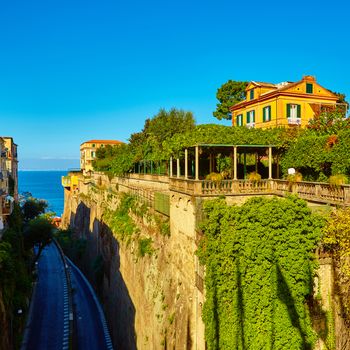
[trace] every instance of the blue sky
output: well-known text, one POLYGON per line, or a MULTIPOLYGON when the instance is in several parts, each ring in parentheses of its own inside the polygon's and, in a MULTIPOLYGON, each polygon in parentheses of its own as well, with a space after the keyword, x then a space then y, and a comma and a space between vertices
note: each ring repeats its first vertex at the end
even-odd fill
POLYGON ((348 15, 350 5, 345 1, 330 2, 322 1, 265 2, 253 0, 239 3, 223 0, 210 1, 158 0, 141 1, 37 0, 1 0, 0 5, 0 135, 13 136, 19 145, 20 168, 64 168, 77 165, 80 143, 88 139, 117 139, 126 141, 130 134, 141 129, 146 118, 155 115, 159 109, 175 107, 193 111, 198 123, 217 122, 212 113, 216 105, 215 93, 218 87, 229 79, 277 82, 298 80, 305 74, 315 75, 319 83, 327 88, 344 93, 350 98, 349 34, 348 15))

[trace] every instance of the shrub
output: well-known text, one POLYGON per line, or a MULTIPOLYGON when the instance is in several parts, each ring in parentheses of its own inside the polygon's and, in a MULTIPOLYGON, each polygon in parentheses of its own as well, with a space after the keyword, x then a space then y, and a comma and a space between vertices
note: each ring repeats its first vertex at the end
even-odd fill
POLYGON ((257 182, 261 180, 261 175, 258 173, 254 171, 248 174, 248 180, 253 182, 257 182))
POLYGON ((206 180, 208 180, 218 182, 223 180, 223 176, 219 173, 211 172, 213 173, 211 173, 206 176, 206 180))
POLYGON ((144 238, 139 240, 139 244, 138 255, 141 257, 145 257, 143 256, 147 255, 151 256, 154 251, 152 244, 153 243, 152 238, 144 238))
POLYGON ((330 185, 336 187, 346 184, 348 181, 348 179, 346 175, 342 174, 336 174, 338 175, 334 175, 330 176, 329 181, 330 185))

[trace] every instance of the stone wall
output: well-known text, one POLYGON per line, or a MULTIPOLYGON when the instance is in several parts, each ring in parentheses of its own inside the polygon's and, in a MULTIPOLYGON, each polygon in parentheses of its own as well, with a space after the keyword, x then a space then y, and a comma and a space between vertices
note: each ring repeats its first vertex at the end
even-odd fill
MULTIPOLYGON (((65 206, 62 225, 74 227, 78 236, 87 240, 87 247, 83 258, 76 262, 95 286, 103 303, 115 348, 124 349, 205 349, 204 336, 204 326, 201 313, 204 300, 204 269, 199 263, 195 253, 200 236, 198 225, 203 215, 202 204, 205 199, 169 191, 167 182, 152 181, 152 178, 143 181, 137 178, 109 179, 103 174, 94 174, 93 180, 80 180, 78 191, 65 191, 65 206), (119 241, 104 220, 105 209, 116 209, 119 203, 120 193, 132 193, 151 200, 155 191, 166 192, 170 195, 170 236, 164 236, 145 219, 133 217, 142 237, 152 237, 154 252, 149 256, 137 257, 137 241, 132 241, 128 244, 119 241), (101 280, 97 280, 94 265, 99 258, 103 260, 103 275, 101 280)), ((315 330, 322 335, 317 342, 314 350, 327 350, 326 344, 334 332, 335 345, 334 349, 350 350, 350 333, 342 315, 341 302, 334 286, 335 275, 331 257, 320 256, 320 266, 315 282, 315 300, 311 302, 310 309, 315 330)), ((227 203, 231 205, 242 205, 250 196, 226 196, 227 203)), ((321 207, 310 204, 311 210, 322 211, 321 207)))
MULTIPOLYGON (((86 239, 87 245, 84 257, 77 262, 97 290, 102 301, 115 347, 121 349, 204 349, 204 328, 201 318, 201 306, 203 302, 203 293, 196 288, 196 276, 198 264, 195 254, 196 246, 196 217, 195 206, 190 197, 179 197, 175 195, 171 197, 170 218, 170 236, 164 236, 144 219, 134 218, 142 237, 152 237, 154 253, 140 258, 137 254, 137 241, 132 241, 128 244, 119 241, 104 220, 104 209, 114 209, 118 206, 120 193, 140 187, 136 179, 118 181, 118 183, 108 182, 102 177, 98 187, 91 184, 80 184, 79 191, 72 192, 65 190, 65 205, 63 219, 63 226, 70 226, 75 229, 77 236, 86 239), (93 266, 99 256, 103 261, 103 277, 98 284, 93 266)), ((148 182, 145 190, 153 191, 166 189, 163 184, 159 186, 148 182)))

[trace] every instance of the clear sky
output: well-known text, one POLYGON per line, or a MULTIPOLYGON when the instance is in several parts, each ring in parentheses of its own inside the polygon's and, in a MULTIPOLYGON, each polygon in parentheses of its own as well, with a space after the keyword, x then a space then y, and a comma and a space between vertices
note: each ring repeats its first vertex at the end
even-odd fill
POLYGON ((215 93, 218 87, 229 79, 266 82, 297 81, 307 74, 314 75, 323 86, 332 90, 345 93, 350 100, 350 54, 349 3, 345 1, 283 1, 183 0, 123 0, 30 0, 0 0, 0 135, 13 136, 19 144, 20 168, 64 168, 78 164, 80 142, 90 139, 117 139, 126 141, 130 134, 141 129, 146 118, 155 115, 159 109, 175 107, 193 111, 198 123, 217 122, 212 113, 216 105, 215 93))

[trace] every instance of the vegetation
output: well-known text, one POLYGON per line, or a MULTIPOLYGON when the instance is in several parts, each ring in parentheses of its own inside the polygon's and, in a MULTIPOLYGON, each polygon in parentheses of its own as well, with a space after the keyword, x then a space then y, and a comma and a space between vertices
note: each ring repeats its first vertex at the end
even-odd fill
POLYGON ((153 238, 142 238, 140 239, 139 240, 138 255, 141 257, 145 257, 143 256, 147 255, 151 256, 154 250, 152 247, 153 240, 151 239, 153 238))
POLYGON ((306 181, 327 181, 331 175, 336 175, 341 174, 346 175, 350 175, 350 158, 348 152, 350 145, 350 129, 340 130, 336 135, 326 135, 322 133, 319 134, 311 131, 307 132, 301 137, 299 137, 292 142, 284 154, 281 161, 281 165, 284 173, 286 173, 288 168, 294 167, 301 173, 306 181))
POLYGON ((129 140, 129 144, 115 147, 111 147, 105 150, 98 150, 96 154, 96 159, 93 165, 96 170, 107 171, 117 175, 123 175, 134 168, 134 164, 142 160, 155 161, 167 161, 169 158, 167 151, 164 147, 163 142, 167 139, 171 138, 175 135, 181 133, 194 129, 195 125, 194 117, 191 112, 187 112, 182 110, 172 109, 168 111, 161 109, 158 114, 152 118, 145 121, 144 127, 141 132, 132 134, 129 140))
POLYGON ((335 280, 337 284, 337 290, 341 297, 341 301, 343 308, 343 312, 348 323, 350 322, 350 228, 349 224, 350 218, 350 208, 340 208, 332 213, 324 230, 325 235, 324 236, 323 241, 325 248, 331 252, 336 266, 336 276, 335 280))
POLYGON ((345 129, 350 129, 350 123, 349 119, 344 118, 344 111, 340 110, 336 110, 331 112, 327 111, 324 111, 314 118, 309 121, 308 128, 313 131, 317 132, 318 134, 331 135, 336 134, 345 129))
POLYGON ((234 105, 244 100, 245 98, 245 89, 249 83, 245 82, 229 80, 221 86, 217 91, 216 96, 219 102, 217 105, 216 111, 213 112, 214 117, 220 120, 223 119, 231 119, 231 113, 229 108, 234 105))
POLYGON ((23 217, 23 218, 26 222, 32 219, 33 219, 39 215, 45 213, 46 208, 47 209, 48 205, 46 201, 41 199, 37 199, 30 196, 24 203, 22 207, 23 217))
POLYGON ((74 235, 74 231, 69 228, 64 230, 60 229, 55 232, 55 238, 58 242, 67 256, 69 256, 72 260, 77 261, 75 260, 80 260, 85 252, 86 248, 86 243, 87 245, 86 239, 80 238, 74 235))
POLYGON ((38 260, 44 247, 50 243, 53 238, 54 226, 51 221, 51 220, 43 216, 39 216, 29 221, 24 230, 24 244, 28 249, 32 248, 36 246, 37 248, 37 252, 34 257, 33 264, 38 260))
POLYGON ((43 247, 49 243, 53 228, 49 219, 43 216, 37 216, 43 213, 46 207, 46 202, 31 198, 23 204, 22 208, 16 203, 14 209, 8 220, 8 228, 4 231, 0 245, 0 297, 2 297, 6 313, 5 317, 8 322, 8 328, 13 336, 11 340, 9 335, 3 334, 4 339, 8 336, 8 344, 12 344, 11 348, 18 348, 25 320, 23 315, 27 309, 30 292, 33 279, 32 275, 32 271, 35 262, 39 257, 43 247), (36 255, 33 254, 33 245, 38 245, 39 249, 36 255), (24 311, 18 315, 18 310, 24 311))
POLYGON ((240 207, 229 207, 220 199, 207 202, 205 208, 208 218, 202 226, 204 236, 197 254, 206 268, 205 284, 206 288, 206 300, 203 310, 203 317, 206 328, 206 339, 209 349, 311 349, 316 337, 312 329, 310 317, 305 302, 312 293, 313 277, 316 266, 313 253, 321 236, 322 220, 311 213, 305 202, 293 197, 285 199, 252 198, 240 207))

